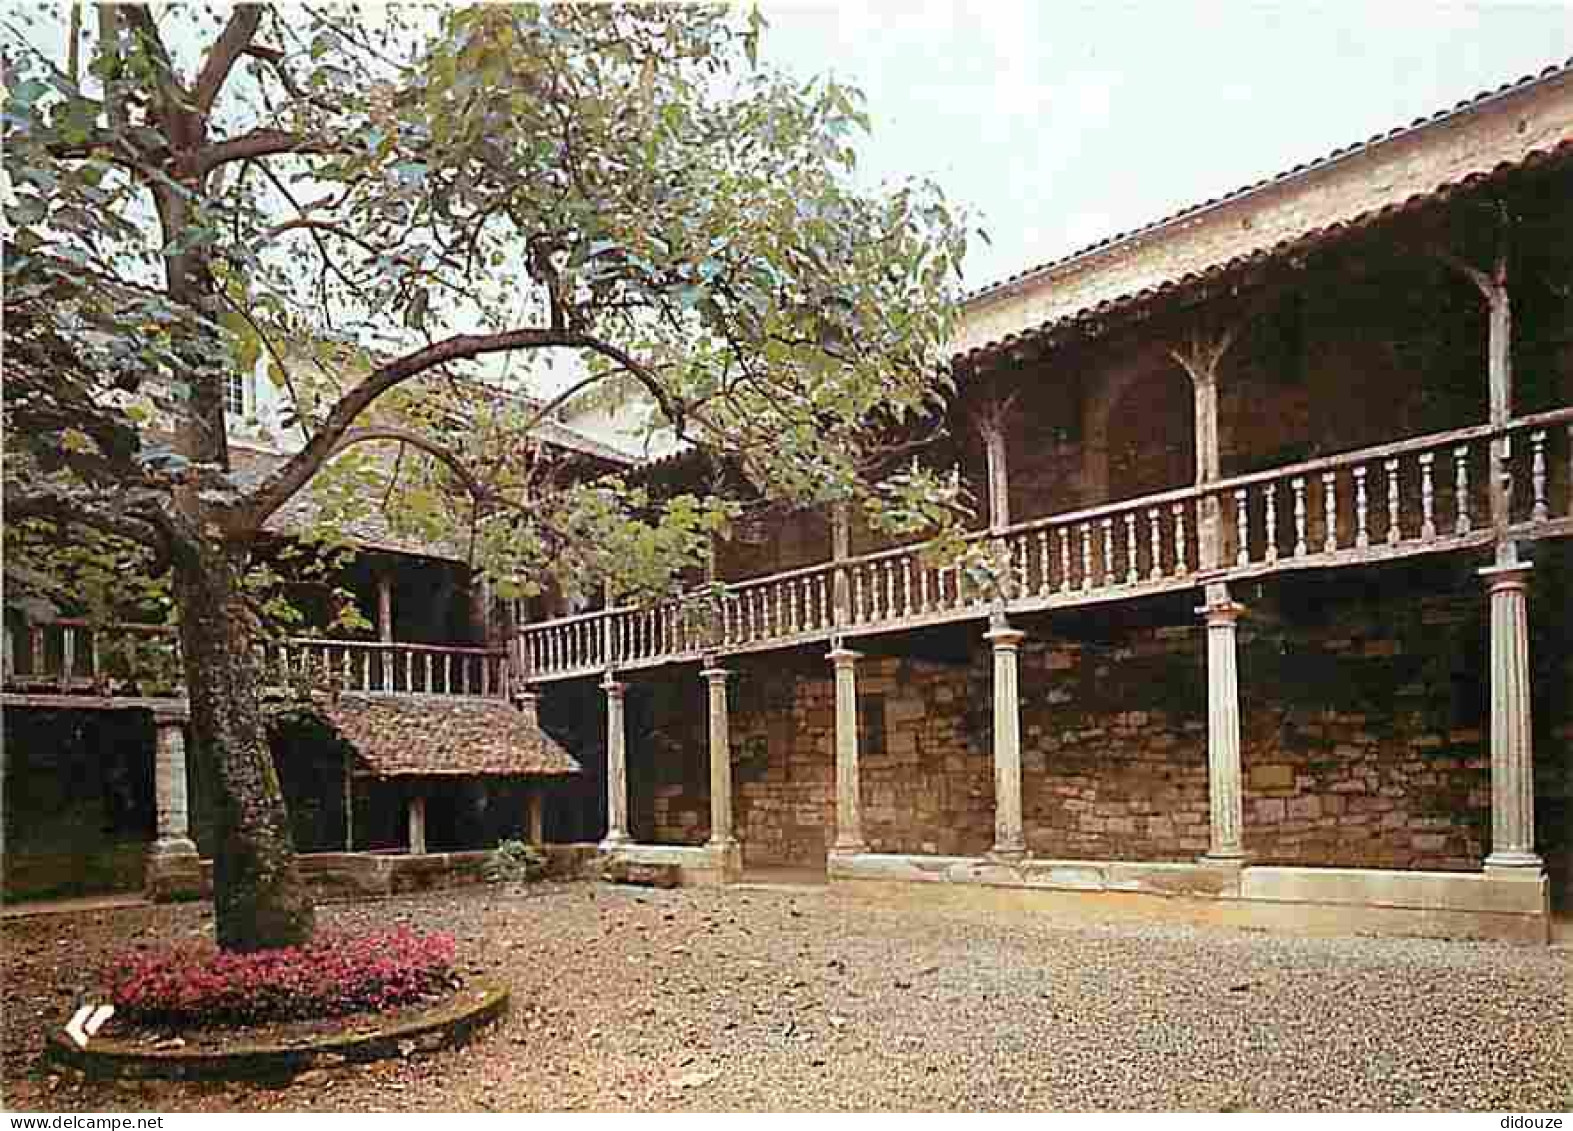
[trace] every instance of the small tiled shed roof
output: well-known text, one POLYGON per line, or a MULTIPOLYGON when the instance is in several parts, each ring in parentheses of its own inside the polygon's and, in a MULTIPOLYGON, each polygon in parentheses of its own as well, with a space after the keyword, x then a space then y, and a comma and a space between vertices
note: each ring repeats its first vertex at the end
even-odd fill
POLYGON ((359 755, 359 775, 380 778, 420 776, 557 776, 581 773, 581 765, 528 715, 503 700, 441 696, 346 694, 331 702, 318 705, 315 710, 359 755))

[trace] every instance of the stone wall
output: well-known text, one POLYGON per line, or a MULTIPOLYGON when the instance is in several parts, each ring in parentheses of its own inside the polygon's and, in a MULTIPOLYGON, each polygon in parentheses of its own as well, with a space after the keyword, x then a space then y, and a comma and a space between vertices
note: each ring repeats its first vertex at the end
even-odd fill
MULTIPOLYGON (((1291 578, 1236 590, 1250 610, 1239 635, 1246 847, 1257 863, 1474 870, 1489 849, 1489 767, 1483 591, 1468 562, 1438 562, 1291 578)), ((1204 631, 1190 612, 1194 594, 1167 601, 1026 619, 1021 663, 1024 820, 1029 849, 1039 857, 1114 860, 1188 860, 1208 848, 1204 631)), ((991 665, 976 624, 955 629, 948 660, 918 636, 883 638, 881 646, 910 656, 868 656, 858 666, 863 725, 862 792, 865 837, 874 851, 978 856, 992 844, 991 665)), ((793 654, 776 663, 737 660, 732 722, 736 827, 749 862, 820 863, 834 836, 833 699, 828 663, 816 655, 793 654)), ((1537 680, 1537 767, 1545 796, 1565 797, 1573 722, 1568 602, 1556 599, 1567 576, 1565 552, 1550 552, 1532 602, 1537 680)), ((702 711, 651 715, 664 743, 691 750, 654 784, 656 841, 700 844, 709 833, 702 711)), ((1564 851, 1565 829, 1542 827, 1547 854, 1564 851)))

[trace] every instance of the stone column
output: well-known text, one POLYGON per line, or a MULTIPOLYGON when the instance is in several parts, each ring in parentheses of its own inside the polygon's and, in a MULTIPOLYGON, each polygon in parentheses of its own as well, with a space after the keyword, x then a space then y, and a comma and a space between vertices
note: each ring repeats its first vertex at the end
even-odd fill
POLYGON ((412 855, 423 855, 427 853, 426 836, 426 799, 423 794, 409 797, 407 810, 408 830, 408 852, 412 855))
POLYGON ((1016 861, 1025 855, 1022 809, 1021 743, 1018 667, 1018 649, 1024 634, 1001 621, 984 635, 993 647, 994 667, 993 704, 993 746, 995 789, 995 839, 991 855, 1002 860, 1016 861))
POLYGON ((724 880, 735 879, 741 873, 741 851, 733 830, 732 815, 732 787, 727 680, 731 673, 723 668, 708 665, 701 673, 707 684, 710 781, 711 834, 708 844, 724 880))
POLYGON ((601 685, 607 697, 607 785, 608 807, 607 832, 601 844, 603 851, 627 843, 631 840, 627 828, 627 781, 624 713, 626 684, 615 681, 609 673, 601 685))
POLYGON ((1490 743, 1492 799, 1492 849, 1485 861, 1486 870, 1538 876, 1544 863, 1535 852, 1533 750, 1526 594, 1529 564, 1492 567, 1481 571, 1486 580, 1490 606, 1490 743))
POLYGON ((158 712, 154 714, 155 736, 154 783, 156 819, 156 839, 149 849, 145 866, 145 880, 150 897, 158 901, 197 898, 201 890, 201 868, 197 849, 189 834, 188 785, 184 714, 158 712))
POLYGON ((529 788, 526 803, 526 835, 529 843, 537 847, 544 847, 544 787, 538 784, 532 784, 529 788))
POLYGON ((1207 586, 1207 605, 1202 609, 1207 629, 1208 721, 1208 773, 1210 809, 1210 848, 1203 861, 1238 866, 1244 862, 1239 703, 1236 649, 1237 625, 1243 607, 1231 601, 1226 586, 1219 583, 1207 586))
POLYGON ((835 670, 835 690, 834 709, 837 807, 837 825, 833 851, 844 854, 853 854, 866 851, 861 825, 856 676, 855 665, 861 654, 838 644, 827 654, 835 670))

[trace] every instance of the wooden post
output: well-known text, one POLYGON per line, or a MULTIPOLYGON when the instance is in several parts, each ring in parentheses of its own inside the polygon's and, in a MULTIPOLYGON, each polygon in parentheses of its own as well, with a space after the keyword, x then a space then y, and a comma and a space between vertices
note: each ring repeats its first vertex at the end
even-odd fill
POLYGON ((411 855, 423 855, 427 852, 426 835, 426 799, 424 795, 415 795, 408 799, 408 850, 411 855))
MULTIPOLYGON (((843 501, 834 504, 832 511, 832 560, 837 563, 845 562, 850 556, 850 505, 843 501)), ((834 576, 834 596, 833 623, 838 628, 851 622, 851 613, 849 580, 844 567, 837 565, 834 576)))
MULTIPOLYGON (((1202 485, 1217 481, 1221 473, 1221 451, 1218 423, 1218 366, 1234 340, 1235 330, 1231 328, 1211 336, 1195 335, 1183 346, 1170 352, 1191 379, 1194 397, 1196 465, 1196 483, 1202 485)), ((1222 563, 1223 539, 1221 503, 1215 494, 1201 499, 1199 508, 1198 555, 1199 567, 1203 570, 1216 568, 1222 563)))
POLYGON ((1011 522, 1010 512, 1008 462, 1004 419, 1010 403, 992 403, 978 419, 977 426, 984 444, 988 484, 989 528, 992 535, 996 568, 1000 581, 999 591, 995 596, 1001 607, 1015 592, 1009 548, 1004 536, 1011 522))
POLYGON ((529 843, 538 848, 544 846, 544 787, 538 783, 532 783, 527 794, 526 833, 529 843))
POLYGON ((377 576, 378 624, 379 640, 384 643, 390 643, 394 641, 392 599, 392 577, 384 572, 377 576))
MULTIPOLYGON (((1444 249, 1433 249, 1437 258, 1466 277, 1482 296, 1488 314, 1487 363, 1489 423, 1502 427, 1512 418, 1514 392, 1511 347, 1512 327, 1511 306, 1508 284, 1508 251, 1509 221, 1504 211, 1499 221, 1497 250, 1492 269, 1488 272, 1466 262, 1444 249)), ((1492 525, 1496 536, 1495 554, 1497 566, 1510 567, 1518 562, 1516 543, 1507 536, 1510 519, 1510 471, 1511 441, 1505 434, 1491 440, 1488 491, 1492 525)))
POLYGON ((344 835, 345 852, 354 852, 354 819, 353 806, 354 800, 353 777, 353 764, 354 754, 346 749, 344 763, 343 795, 345 828, 344 835))

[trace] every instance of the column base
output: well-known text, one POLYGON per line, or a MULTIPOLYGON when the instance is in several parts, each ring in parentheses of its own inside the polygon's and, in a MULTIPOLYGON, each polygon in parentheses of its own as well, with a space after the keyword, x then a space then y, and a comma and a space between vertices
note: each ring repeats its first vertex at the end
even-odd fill
POLYGON ((609 832, 600 842, 598 846, 601 851, 610 851, 626 845, 632 843, 632 838, 624 831, 609 832))
POLYGON ((145 860, 145 887, 148 897, 155 902, 171 902, 199 899, 202 894, 201 862, 195 845, 188 837, 161 839, 150 845, 145 860))
POLYGON ((1198 864, 1206 867, 1235 870, 1239 870, 1245 867, 1248 862, 1246 854, 1242 852, 1236 853, 1208 853, 1197 857, 1198 864))
POLYGON ((1484 871, 1489 875, 1511 878, 1536 879, 1544 872, 1544 859, 1536 853, 1502 852, 1494 852, 1484 859, 1484 871))
POLYGON ((990 849, 986 855, 987 859, 994 862, 1011 865, 1018 864, 1025 860, 1029 854, 1024 846, 1006 846, 996 845, 990 849))
POLYGON ((740 843, 736 838, 730 837, 720 840, 711 840, 706 843, 706 849, 712 856, 723 883, 735 882, 742 876, 742 856, 740 843))

